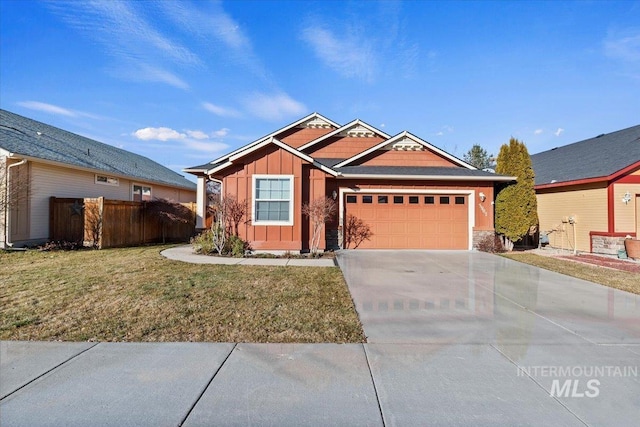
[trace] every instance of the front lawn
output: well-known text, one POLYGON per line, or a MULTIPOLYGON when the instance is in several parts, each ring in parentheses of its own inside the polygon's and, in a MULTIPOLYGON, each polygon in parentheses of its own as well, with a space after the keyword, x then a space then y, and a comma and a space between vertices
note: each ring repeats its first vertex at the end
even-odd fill
POLYGON ((167 260, 158 253, 168 246, 152 246, 139 248, 45 252, 0 252, 0 340, 124 341, 288 342, 363 342, 365 338, 345 282, 338 268, 196 265, 167 260))
POLYGON ((574 277, 633 293, 640 294, 640 274, 589 265, 572 261, 528 253, 516 252, 501 255, 511 259, 574 277))

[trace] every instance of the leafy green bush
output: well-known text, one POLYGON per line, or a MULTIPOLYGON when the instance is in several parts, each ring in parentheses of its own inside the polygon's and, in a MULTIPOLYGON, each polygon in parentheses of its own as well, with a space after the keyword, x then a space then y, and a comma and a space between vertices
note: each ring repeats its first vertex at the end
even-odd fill
POLYGON ((209 255, 215 253, 216 251, 213 241, 213 233, 209 228, 193 238, 191 242, 193 246, 196 253, 209 255))
POLYGON ((247 250, 250 250, 250 245, 239 237, 231 235, 226 241, 221 253, 220 254, 214 243, 214 233, 209 229, 208 229, 192 239, 192 244, 196 253, 210 255, 214 254, 219 255, 237 257, 244 257, 247 250))
POLYGON ((237 236, 231 235, 227 241, 225 247, 225 254, 229 254, 233 257, 244 257, 247 250, 250 250, 249 244, 237 236))

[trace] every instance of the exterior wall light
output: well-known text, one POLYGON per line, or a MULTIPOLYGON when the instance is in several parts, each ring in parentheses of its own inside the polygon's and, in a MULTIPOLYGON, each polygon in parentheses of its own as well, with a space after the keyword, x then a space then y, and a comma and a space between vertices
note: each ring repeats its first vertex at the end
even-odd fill
POLYGON ((332 195, 333 200, 336 200, 337 199, 337 195, 338 195, 336 191, 337 190, 333 190, 332 195))
POLYGON ((482 203, 483 202, 484 202, 486 198, 486 195, 482 192, 479 193, 479 197, 482 203))
POLYGON ((629 203, 631 200, 631 195, 628 190, 624 195, 622 199, 621 200, 625 205, 629 203))

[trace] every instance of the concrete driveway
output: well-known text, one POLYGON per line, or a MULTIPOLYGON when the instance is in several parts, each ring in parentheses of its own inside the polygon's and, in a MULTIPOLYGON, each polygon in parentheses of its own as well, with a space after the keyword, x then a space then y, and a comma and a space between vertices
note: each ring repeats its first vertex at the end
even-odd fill
POLYGON ((563 425, 637 425, 640 418, 640 302, 639 296, 550 272, 492 255, 473 252, 390 251, 344 251, 338 258, 368 339, 366 350, 382 411, 388 423, 400 425, 454 424, 563 425))

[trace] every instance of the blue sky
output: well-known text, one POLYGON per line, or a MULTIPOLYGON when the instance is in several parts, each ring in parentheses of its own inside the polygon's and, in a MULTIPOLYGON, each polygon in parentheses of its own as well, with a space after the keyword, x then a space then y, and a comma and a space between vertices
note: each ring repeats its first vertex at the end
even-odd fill
POLYGON ((524 2, 276 1, 181 2, 159 1, 54 1, 0 0, 0 107, 73 132, 141 154, 175 170, 208 161, 315 111, 343 124, 358 118, 393 135, 406 130, 460 157, 475 143, 495 154, 513 135, 526 143, 531 154, 640 123, 640 1, 524 2))

